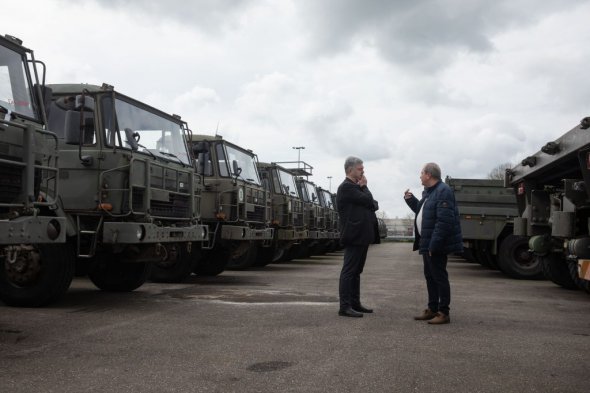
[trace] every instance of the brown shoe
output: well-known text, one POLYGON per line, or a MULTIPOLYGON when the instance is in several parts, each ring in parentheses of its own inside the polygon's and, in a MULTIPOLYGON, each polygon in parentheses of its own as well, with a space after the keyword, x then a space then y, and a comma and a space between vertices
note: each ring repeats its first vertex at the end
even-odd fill
POLYGON ((428 323, 429 324, 446 324, 450 323, 450 317, 447 315, 441 312, 437 312, 435 317, 429 320, 428 323))
POLYGON ((430 309, 425 309, 422 314, 414 317, 414 320, 430 320, 436 316, 437 314, 430 309))

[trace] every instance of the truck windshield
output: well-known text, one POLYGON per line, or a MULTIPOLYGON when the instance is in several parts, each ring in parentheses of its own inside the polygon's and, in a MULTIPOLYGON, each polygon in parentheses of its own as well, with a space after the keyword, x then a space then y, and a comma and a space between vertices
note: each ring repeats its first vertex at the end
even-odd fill
POLYGON ((305 182, 305 187, 306 185, 307 192, 310 198, 310 202, 312 202, 317 205, 320 205, 319 199, 317 195, 317 192, 315 186, 311 183, 309 182, 305 182))
POLYGON ((328 191, 324 190, 321 190, 322 194, 324 203, 324 207, 326 207, 332 209, 333 209, 333 207, 331 195, 328 191))
POLYGON ((0 106, 9 111, 17 113, 31 118, 38 119, 33 106, 32 89, 25 66, 26 62, 26 58, 20 54, 3 46, 0 46, 0 106))
POLYGON ((180 161, 186 165, 191 165, 184 139, 182 125, 169 119, 120 99, 115 99, 116 123, 115 127, 115 117, 110 114, 111 100, 109 96, 103 99, 104 120, 107 144, 156 155, 172 161, 180 161))
POLYGON ((286 195, 297 196, 297 189, 294 175, 282 169, 278 169, 278 175, 280 183, 281 188, 281 192, 286 195))
MULTIPOLYGON (((237 177, 254 184, 261 185, 260 179, 258 173, 254 155, 245 151, 237 149, 232 146, 226 145, 227 156, 226 159, 226 163, 229 167, 230 172, 232 176, 240 175, 237 177), (234 160, 237 164, 237 168, 241 169, 241 172, 237 173, 234 172, 234 160)), ((220 159, 220 166, 225 165, 221 161, 221 156, 220 159)))

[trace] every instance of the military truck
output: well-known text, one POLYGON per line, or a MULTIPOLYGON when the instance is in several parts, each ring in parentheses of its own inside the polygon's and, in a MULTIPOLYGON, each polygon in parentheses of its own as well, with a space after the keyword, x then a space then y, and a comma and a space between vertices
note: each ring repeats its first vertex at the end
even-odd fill
POLYGON ((207 226, 200 224, 200 192, 202 180, 194 171, 186 142, 188 132, 187 125, 178 116, 170 115, 115 91, 112 85, 66 84, 47 85, 53 93, 48 112, 48 125, 57 134, 60 154, 59 171, 60 191, 58 209, 59 215, 67 218, 68 245, 76 259, 76 275, 87 275, 98 288, 108 291, 131 291, 142 285, 150 273, 153 264, 155 280, 178 281, 190 274, 194 264, 193 245, 208 239, 207 226))
POLYGON ((273 245, 259 250, 257 265, 262 265, 267 263, 290 260, 292 256, 290 252, 291 248, 299 244, 308 238, 308 232, 304 224, 304 209, 303 202, 299 196, 296 183, 296 177, 293 172, 276 163, 258 163, 258 168, 264 185, 270 193, 272 199, 271 224, 274 229, 273 245))
POLYGON ((338 213, 335 207, 334 199, 334 195, 327 190, 320 187, 316 187, 317 194, 321 205, 323 209, 323 214, 325 218, 325 230, 327 234, 326 238, 323 242, 324 252, 333 252, 337 250, 339 243, 340 234, 338 224, 338 213))
POLYGON ((245 149, 226 140, 220 135, 192 135, 190 138, 198 173, 203 176, 202 216, 203 222, 209 226, 209 238, 194 272, 200 275, 218 275, 227 268, 244 269, 252 266, 256 263, 259 249, 271 247, 274 236, 274 229, 271 225, 271 194, 263 186, 257 167, 257 157, 252 151, 245 149))
POLYGON ((590 129, 590 117, 586 117, 576 126, 555 140, 547 142, 538 152, 523 159, 520 164, 506 171, 506 185, 512 187, 516 195, 519 215, 514 221, 514 234, 520 236, 530 236, 529 246, 540 260, 546 277, 555 283, 566 288, 582 288, 590 293, 590 129))
POLYGON ((326 225, 326 210, 321 204, 317 189, 315 184, 307 179, 302 177, 297 177, 297 185, 299 194, 304 203, 304 220, 308 233, 308 239, 297 247, 295 256, 299 258, 308 257, 312 255, 319 255, 325 253, 326 249, 326 244, 330 237, 326 225))
POLYGON ((52 302, 68 289, 73 276, 73 258, 66 250, 66 219, 56 214, 57 201, 59 194, 58 184, 59 180, 57 135, 46 129, 45 97, 48 92, 44 89, 45 67, 40 82, 37 66, 40 62, 35 60, 33 51, 22 46, 22 41, 14 37, 7 35, 0 38, 0 300, 11 306, 40 306, 52 302))
POLYGON ((505 188, 503 180, 481 179, 460 179, 448 177, 444 180, 454 191, 457 204, 459 209, 461 226, 464 243, 464 256, 470 260, 474 260, 487 267, 500 270, 510 277, 521 279, 538 279, 543 277, 540 263, 528 249, 528 237, 513 235, 513 220, 519 216, 513 189, 505 188))

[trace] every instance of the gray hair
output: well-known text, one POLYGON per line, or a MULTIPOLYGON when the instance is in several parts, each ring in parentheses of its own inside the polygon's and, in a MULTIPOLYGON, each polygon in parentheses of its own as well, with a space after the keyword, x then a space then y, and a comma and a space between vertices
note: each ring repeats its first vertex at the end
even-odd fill
POLYGON ((424 165, 423 172, 431 175, 432 178, 439 180, 441 179, 441 170, 438 164, 434 163, 431 162, 424 165))
POLYGON ((345 173, 348 174, 350 170, 358 165, 364 164, 363 163, 363 162, 360 158, 352 156, 350 156, 346 158, 344 165, 345 173))

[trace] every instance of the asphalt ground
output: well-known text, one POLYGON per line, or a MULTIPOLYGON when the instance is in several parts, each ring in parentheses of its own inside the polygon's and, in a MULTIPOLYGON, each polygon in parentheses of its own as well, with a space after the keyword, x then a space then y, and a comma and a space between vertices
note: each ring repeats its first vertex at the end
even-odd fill
POLYGON ((51 306, 39 309, 10 308, 0 304, 0 392, 471 392, 588 392, 590 384, 590 296, 584 292, 564 290, 547 281, 518 281, 458 258, 449 261, 452 296, 450 324, 434 326, 411 318, 425 307, 425 287, 420 256, 412 252, 410 243, 387 243, 371 246, 361 285, 363 303, 376 311, 361 318, 338 317, 338 278, 342 260, 342 252, 245 271, 229 271, 212 278, 191 277, 187 284, 146 284, 132 293, 106 293, 96 290, 88 280, 77 277, 63 300, 51 306))

